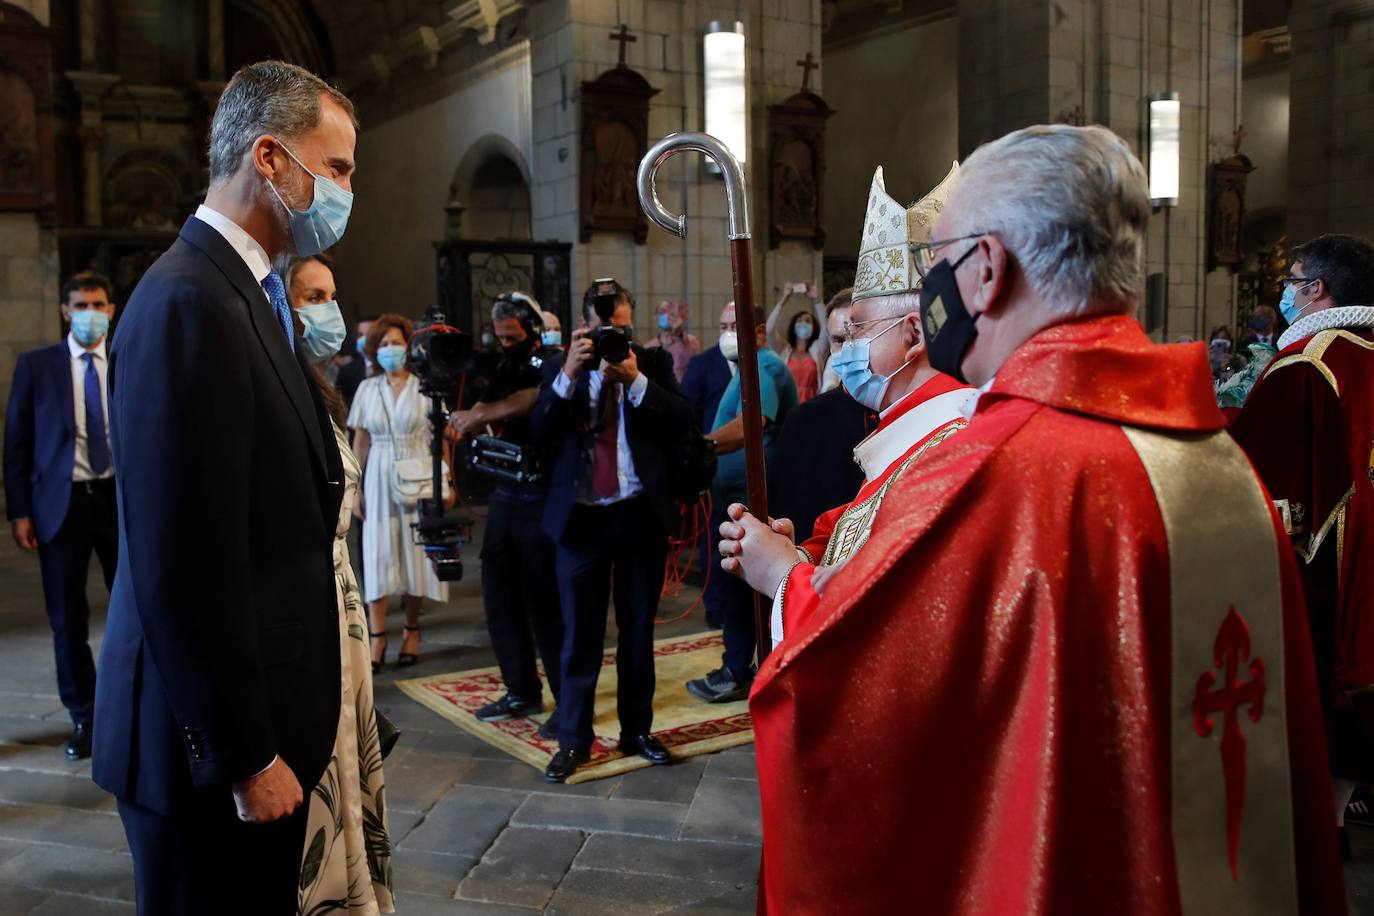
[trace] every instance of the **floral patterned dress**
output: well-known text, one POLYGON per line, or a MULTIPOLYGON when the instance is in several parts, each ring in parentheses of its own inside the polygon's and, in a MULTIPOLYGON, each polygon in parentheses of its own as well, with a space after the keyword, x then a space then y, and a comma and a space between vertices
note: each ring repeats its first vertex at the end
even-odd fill
POLYGON ((340 609, 341 701, 339 724, 331 760, 321 780, 310 794, 306 839, 297 907, 300 914, 346 913, 370 914, 394 912, 390 845, 385 804, 383 771, 373 694, 366 612, 349 558, 347 538, 362 471, 340 430, 334 427, 345 472, 345 486, 334 546, 336 593, 340 609))

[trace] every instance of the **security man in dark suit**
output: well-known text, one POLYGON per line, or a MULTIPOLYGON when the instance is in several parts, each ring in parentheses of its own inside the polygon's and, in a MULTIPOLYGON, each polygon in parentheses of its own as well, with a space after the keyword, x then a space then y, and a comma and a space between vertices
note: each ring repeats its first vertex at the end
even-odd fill
POLYGON ((16 363, 6 419, 4 473, 8 515, 19 547, 39 554, 46 610, 53 635, 60 697, 74 724, 73 736, 65 748, 66 758, 73 761, 89 757, 97 673, 88 641, 89 608, 86 585, 92 552, 99 558, 107 589, 113 584, 118 549, 114 471, 109 440, 106 394, 108 328, 115 311, 109 279, 89 270, 75 275, 63 285, 61 308, 71 330, 63 342, 23 354, 16 363))
MULTIPOLYGON (((550 573, 554 565, 554 544, 541 528, 548 491, 548 480, 500 480, 491 496, 481 553, 483 602, 488 630, 507 693, 474 713, 480 721, 497 722, 531 715, 543 711, 543 691, 536 664, 536 646, 543 661, 551 697, 556 705, 559 693, 563 624, 556 581, 550 573)), ((481 397, 468 409, 454 412, 448 420, 449 437, 456 440, 471 436, 495 435, 526 450, 533 469, 544 465, 542 449, 529 440, 528 416, 537 401, 544 362, 561 360, 561 350, 542 345, 543 319, 536 299, 515 290, 496 298, 491 309, 493 330, 501 346, 500 357, 485 379, 481 397)), ((540 732, 550 735, 548 722, 540 732)))
POLYGON ((615 281, 597 281, 583 299, 583 327, 574 333, 564 361, 549 363, 531 421, 535 437, 549 443, 556 455, 543 524, 556 546, 556 571, 565 626, 558 722, 559 749, 545 771, 549 781, 564 782, 588 758, 593 741, 594 697, 603 654, 608 600, 614 596, 618 634, 617 663, 620 748, 658 764, 671 762, 669 750, 651 733, 654 687, 653 628, 663 581, 668 539, 679 518, 668 479, 672 449, 693 422, 691 409, 674 376, 670 355, 632 345, 621 362, 598 359, 593 337, 604 322, 628 336, 632 326, 634 299, 615 281))
POLYGON ((350 210, 356 122, 350 100, 308 71, 276 60, 240 68, 222 91, 210 130, 210 186, 205 202, 137 286, 126 307, 110 357, 110 415, 119 502, 120 557, 102 649, 94 726, 93 778, 116 797, 133 858, 139 914, 296 913, 309 795, 319 781, 334 749, 340 705, 339 616, 333 570, 333 540, 342 494, 342 464, 323 401, 295 330, 283 280, 270 266, 287 254, 314 255, 342 236, 350 210))

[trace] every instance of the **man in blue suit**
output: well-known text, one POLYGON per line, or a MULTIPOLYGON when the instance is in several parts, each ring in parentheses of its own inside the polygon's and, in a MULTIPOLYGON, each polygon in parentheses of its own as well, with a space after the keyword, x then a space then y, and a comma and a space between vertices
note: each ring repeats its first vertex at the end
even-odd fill
POLYGON ((283 279, 271 269, 285 254, 314 255, 341 237, 351 208, 356 122, 349 99, 302 68, 273 60, 240 68, 222 92, 211 126, 209 192, 176 241, 145 274, 127 304, 110 355, 110 418, 119 502, 119 561, 102 648, 94 727, 93 778, 115 796, 133 857, 139 915, 238 912, 295 914, 308 809, 302 802, 319 781, 334 748, 340 704, 340 649, 332 549, 342 492, 342 464, 325 408, 294 327, 283 279))
POLYGON ((562 783, 590 756, 596 684, 602 665, 608 601, 614 596, 617 630, 617 702, 621 750, 660 764, 671 762, 670 752, 651 732, 654 688, 653 628, 662 586, 669 538, 679 519, 669 480, 671 455, 692 423, 691 409, 675 378, 669 353, 632 345, 622 361, 600 359, 588 334, 604 322, 628 334, 633 318, 633 298, 612 280, 614 301, 607 315, 598 315, 594 307, 599 281, 584 296, 584 327, 574 333, 565 358, 545 361, 543 383, 530 418, 532 435, 552 448, 555 458, 542 528, 555 543, 555 568, 564 622, 562 673, 557 715, 559 748, 546 769, 546 779, 562 783))
POLYGON ((4 466, 7 511, 18 547, 38 551, 47 616, 53 633, 59 694, 75 726, 65 751, 68 761, 89 757, 97 672, 88 642, 89 607, 85 592, 92 552, 99 558, 107 589, 113 584, 117 556, 115 477, 108 433, 106 335, 115 312, 110 281, 92 270, 75 275, 63 285, 61 309, 71 331, 63 342, 23 354, 16 364, 6 420, 4 466))

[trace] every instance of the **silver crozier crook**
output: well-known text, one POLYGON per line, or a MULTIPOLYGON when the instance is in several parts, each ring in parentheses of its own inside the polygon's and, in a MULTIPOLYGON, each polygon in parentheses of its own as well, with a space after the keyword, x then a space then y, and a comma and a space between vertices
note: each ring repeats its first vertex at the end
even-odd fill
MULTIPOLYGON (((753 295, 751 249, 746 188, 742 166, 721 141, 705 133, 683 132, 669 135, 650 148, 638 167, 637 183, 640 202, 648 217, 661 228, 680 237, 686 237, 686 216, 670 213, 658 199, 655 184, 656 173, 660 166, 679 151, 697 151, 709 157, 722 169, 727 200, 729 242, 739 347, 738 367, 743 425, 746 476, 749 510, 757 518, 766 522, 768 517, 756 329, 758 325, 753 295)), ((771 637, 768 616, 760 595, 754 593, 757 661, 761 665, 771 649, 771 637)))

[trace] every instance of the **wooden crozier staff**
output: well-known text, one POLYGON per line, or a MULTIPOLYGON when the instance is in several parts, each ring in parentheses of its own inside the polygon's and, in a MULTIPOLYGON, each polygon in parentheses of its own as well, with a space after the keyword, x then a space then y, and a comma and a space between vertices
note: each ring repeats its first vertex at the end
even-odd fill
MULTIPOLYGON (((765 467, 757 353, 756 316, 752 285, 751 251, 747 196, 743 171, 738 161, 721 141, 705 133, 680 131, 663 138, 648 151, 639 165, 637 179, 639 200, 648 217, 661 228, 680 237, 686 238, 686 216, 669 213, 656 196, 655 179, 658 168, 678 151, 697 151, 709 157, 722 169, 727 200, 729 241, 739 346, 738 368, 740 383, 748 503, 750 512, 759 519, 768 520, 765 467)), ((771 648, 771 633, 767 610, 759 593, 753 593, 757 660, 761 666, 771 648)))

